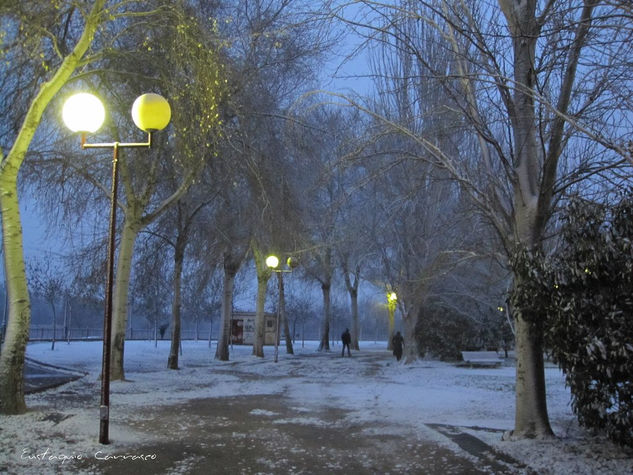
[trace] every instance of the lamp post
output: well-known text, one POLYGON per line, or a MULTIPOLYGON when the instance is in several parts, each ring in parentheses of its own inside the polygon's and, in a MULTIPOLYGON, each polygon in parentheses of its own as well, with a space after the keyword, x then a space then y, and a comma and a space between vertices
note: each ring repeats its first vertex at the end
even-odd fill
POLYGON ((397 303, 397 294, 393 291, 387 293, 388 317, 388 326, 389 324, 388 332, 389 336, 388 347, 389 351, 393 349, 393 345, 392 340, 395 324, 395 311, 397 303))
POLYGON ((110 208, 109 231, 107 254, 107 272, 105 292, 101 386, 99 443, 109 444, 109 414, 112 305, 112 293, 114 278, 114 262, 118 181, 118 154, 120 148, 149 148, 152 144, 152 133, 166 127, 171 117, 171 111, 168 103, 161 95, 150 93, 139 96, 135 101, 132 108, 132 118, 137 127, 148 134, 146 142, 123 143, 119 142, 97 143, 86 143, 86 135, 97 131, 101 126, 105 118, 105 108, 97 97, 88 93, 79 93, 72 96, 65 102, 62 114, 64 122, 71 131, 81 133, 81 149, 113 149, 112 168, 112 178, 110 198, 110 208))
POLYGON ((277 274, 278 280, 278 288, 279 296, 277 313, 276 318, 275 345, 274 343, 274 362, 278 363, 278 354, 279 352, 278 347, 280 335, 280 324, 282 313, 285 317, 285 303, 284 294, 283 273, 292 272, 292 270, 296 265, 294 260, 289 257, 286 263, 288 268, 284 269, 279 269, 279 259, 276 255, 271 255, 266 258, 266 264, 271 270, 277 274))

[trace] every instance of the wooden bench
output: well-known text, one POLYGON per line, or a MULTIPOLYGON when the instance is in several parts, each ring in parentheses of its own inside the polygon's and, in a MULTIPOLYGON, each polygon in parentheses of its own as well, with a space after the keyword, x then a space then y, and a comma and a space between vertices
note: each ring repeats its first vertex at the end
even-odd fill
POLYGON ((462 351, 462 357, 465 364, 476 366, 496 366, 501 364, 505 359, 495 351, 462 351))

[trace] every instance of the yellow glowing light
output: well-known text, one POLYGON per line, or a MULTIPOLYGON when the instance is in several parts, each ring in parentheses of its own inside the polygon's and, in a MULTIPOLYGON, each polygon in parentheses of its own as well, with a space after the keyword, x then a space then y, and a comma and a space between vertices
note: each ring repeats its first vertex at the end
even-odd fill
POLYGON ((272 255, 271 255, 266 258, 266 265, 271 268, 277 268, 279 264, 279 260, 276 256, 272 255))
POLYGON ((171 109, 166 99, 159 95, 154 93, 147 93, 138 97, 133 104, 132 109, 132 117, 134 122, 139 129, 148 132, 156 131, 164 129, 169 123, 171 116, 171 109))
POLYGON ((397 299, 397 294, 394 292, 390 292, 388 295, 388 300, 391 302, 395 302, 397 299))
POLYGON ((100 128, 104 121, 105 117, 105 109, 101 101, 95 95, 88 93, 78 93, 67 99, 63 107, 62 113, 62 117, 65 124, 72 132, 79 132, 94 133, 100 128))
POLYGON ((498 306, 497 309, 499 312, 504 312, 504 308, 502 306, 498 306))

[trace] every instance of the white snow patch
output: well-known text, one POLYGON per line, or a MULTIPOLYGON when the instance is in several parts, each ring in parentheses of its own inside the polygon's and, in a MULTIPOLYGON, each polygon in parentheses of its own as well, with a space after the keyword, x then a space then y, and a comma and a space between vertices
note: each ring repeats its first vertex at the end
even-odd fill
MULTIPOLYGON (((53 352, 47 342, 28 345, 27 356, 44 362, 87 372, 85 377, 52 390, 27 396, 28 413, 17 416, 0 416, 0 473, 58 473, 72 463, 72 457, 94 458, 96 453, 122 453, 156 440, 158 435, 131 429, 129 421, 141 421, 143 411, 151 407, 183 405, 192 400, 238 396, 283 395, 289 399, 289 406, 306 416, 287 419, 272 411, 261 409, 252 410, 251 415, 270 417, 275 424, 293 423, 321 427, 327 422, 313 414, 324 409, 332 409, 342 414, 336 425, 362 424, 364 433, 386 434, 396 426, 401 433, 416 433, 449 447, 454 447, 447 438, 426 424, 456 425, 502 452, 507 453, 540 474, 633 474, 633 454, 599 437, 592 437, 579 427, 570 408, 570 395, 560 371, 554 367, 546 367, 548 410, 553 428, 559 438, 551 441, 501 442, 501 432, 512 429, 514 422, 514 367, 480 369, 464 368, 441 362, 422 360, 410 365, 397 364, 385 349, 385 344, 360 343, 362 350, 342 359, 339 352, 317 353, 314 341, 295 349, 296 356, 286 355, 281 348, 278 364, 272 361, 272 348, 266 348, 266 358, 254 358, 249 347, 233 347, 229 363, 213 360, 215 349, 206 342, 184 341, 179 371, 166 370, 170 342, 129 341, 125 349, 127 381, 111 384, 110 446, 98 445, 100 376, 102 347, 100 342, 75 342, 57 345, 53 352)), ((173 473, 186 473, 193 461, 185 460, 173 467, 173 473)), ((183 431, 187 425, 203 422, 182 420, 183 431)), ((267 461, 273 469, 275 461, 267 461)), ((333 462, 331 468, 340 468, 333 462)))
POLYGON ((262 409, 254 409, 249 412, 249 414, 262 416, 273 417, 277 415, 275 412, 262 409))

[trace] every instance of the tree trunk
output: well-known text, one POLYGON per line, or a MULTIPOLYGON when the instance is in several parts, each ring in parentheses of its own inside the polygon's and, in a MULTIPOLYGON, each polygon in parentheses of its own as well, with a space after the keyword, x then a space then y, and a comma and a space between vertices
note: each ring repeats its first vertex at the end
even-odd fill
POLYGON ((357 265, 354 274, 354 281, 352 281, 348 267, 346 258, 342 258, 344 279, 350 297, 351 315, 351 343, 350 345, 352 349, 359 350, 360 331, 358 309, 358 290, 360 279, 360 265, 357 265))
POLYGON ((129 285, 135 241, 140 230, 138 225, 126 216, 121 235, 118 260, 116 270, 113 310, 112 336, 111 359, 111 380, 124 380, 124 349, 125 335, 127 324, 127 312, 129 285))
POLYGON ((405 365, 416 361, 419 357, 419 352, 416 335, 416 330, 419 313, 419 309, 416 307, 412 307, 403 313, 404 337, 404 349, 403 353, 405 365))
POLYGON ((330 351, 329 336, 331 316, 331 306, 330 289, 330 285, 331 284, 327 283, 322 285, 322 290, 324 310, 324 315, 322 325, 321 339, 319 344, 318 351, 330 351))
POLYGON ((286 351, 287 354, 294 354, 292 339, 290 332, 289 324, 288 319, 286 314, 285 301, 285 291, 283 279, 283 275, 280 271, 278 274, 279 296, 279 314, 285 335, 286 351))
POLYGON ((351 347, 356 350, 360 350, 359 344, 360 336, 360 326, 358 308, 358 293, 357 289, 352 290, 354 291, 350 291, 350 295, 352 319, 352 328, 351 335, 352 339, 351 343, 351 347))
POLYGON ((265 304, 268 279, 266 276, 258 276, 256 309, 255 326, 255 337, 253 345, 253 355, 259 357, 264 357, 265 329, 265 304))
POLYGON ((253 242, 251 246, 254 256, 257 274, 257 297, 256 306, 255 329, 255 337, 253 345, 253 355, 259 357, 263 357, 264 353, 263 349, 265 341, 265 304, 268 280, 270 279, 272 272, 265 264, 265 259, 259 248, 257 243, 253 242))
POLYGON ((90 11, 84 16, 85 22, 83 31, 71 53, 66 56, 53 76, 41 85, 36 95, 31 102, 9 154, 5 157, 0 148, 0 207, 2 215, 3 244, 5 253, 5 271, 9 304, 9 312, 5 338, 0 357, 0 413, 9 414, 23 413, 26 409, 23 386, 24 357, 29 334, 30 316, 30 305, 23 252, 23 242, 17 190, 17 177, 29 146, 47 106, 57 93, 67 82, 93 41, 95 32, 104 17, 100 14, 106 0, 96 0, 90 11))
POLYGON ((25 351, 29 336, 30 316, 30 303, 24 262, 22 233, 16 181, 15 176, 2 173, 0 187, 0 205, 2 220, 2 224, 5 266, 6 288, 9 304, 8 318, 4 342, 0 356, 0 413, 7 414, 18 414, 26 411, 23 388, 25 351))
POLYGON ((508 434, 510 439, 535 438, 548 438, 554 436, 549 421, 546 402, 546 389, 544 371, 542 339, 542 330, 537 326, 526 322, 520 315, 515 319, 516 329, 516 346, 517 356, 516 379, 516 398, 515 429, 508 434))
POLYGON ((51 304, 52 311, 53 317, 53 332, 52 339, 51 350, 54 351, 56 340, 56 312, 55 303, 54 300, 51 304))
POLYGON ((222 361, 229 361, 229 347, 231 335, 231 322, 233 303, 233 294, 235 277, 239 269, 239 263, 233 261, 231 256, 228 252, 224 257, 224 272, 220 330, 216 350, 215 359, 222 361))
MULTIPOLYGON (((535 62, 536 43, 540 33, 540 28, 536 19, 536 0, 515 1, 498 0, 513 36, 514 68, 514 87, 512 121, 515 156, 514 167, 516 179, 514 183, 514 225, 517 244, 531 249, 540 244, 540 228, 538 222, 539 181, 542 169, 536 137, 536 116, 534 100, 536 83, 535 62)), ((538 437, 553 437, 547 413, 542 345, 542 330, 524 321, 520 316, 520 309, 515 309, 516 319, 516 337, 517 367, 515 425, 511 438, 538 437)))
POLYGON ((178 362, 178 358, 181 340, 181 289, 182 273, 185 249, 187 240, 186 233, 181 232, 178 236, 176 243, 174 257, 173 286, 172 317, 172 330, 170 352, 167 365, 169 369, 179 369, 178 362))
POLYGON ((393 350, 393 338, 395 331, 395 318, 396 302, 389 299, 387 304, 388 308, 388 350, 391 351, 393 350))
POLYGON ((70 322, 71 318, 70 309, 70 302, 68 298, 67 297, 64 301, 64 340, 65 338, 68 344, 70 343, 70 322))

